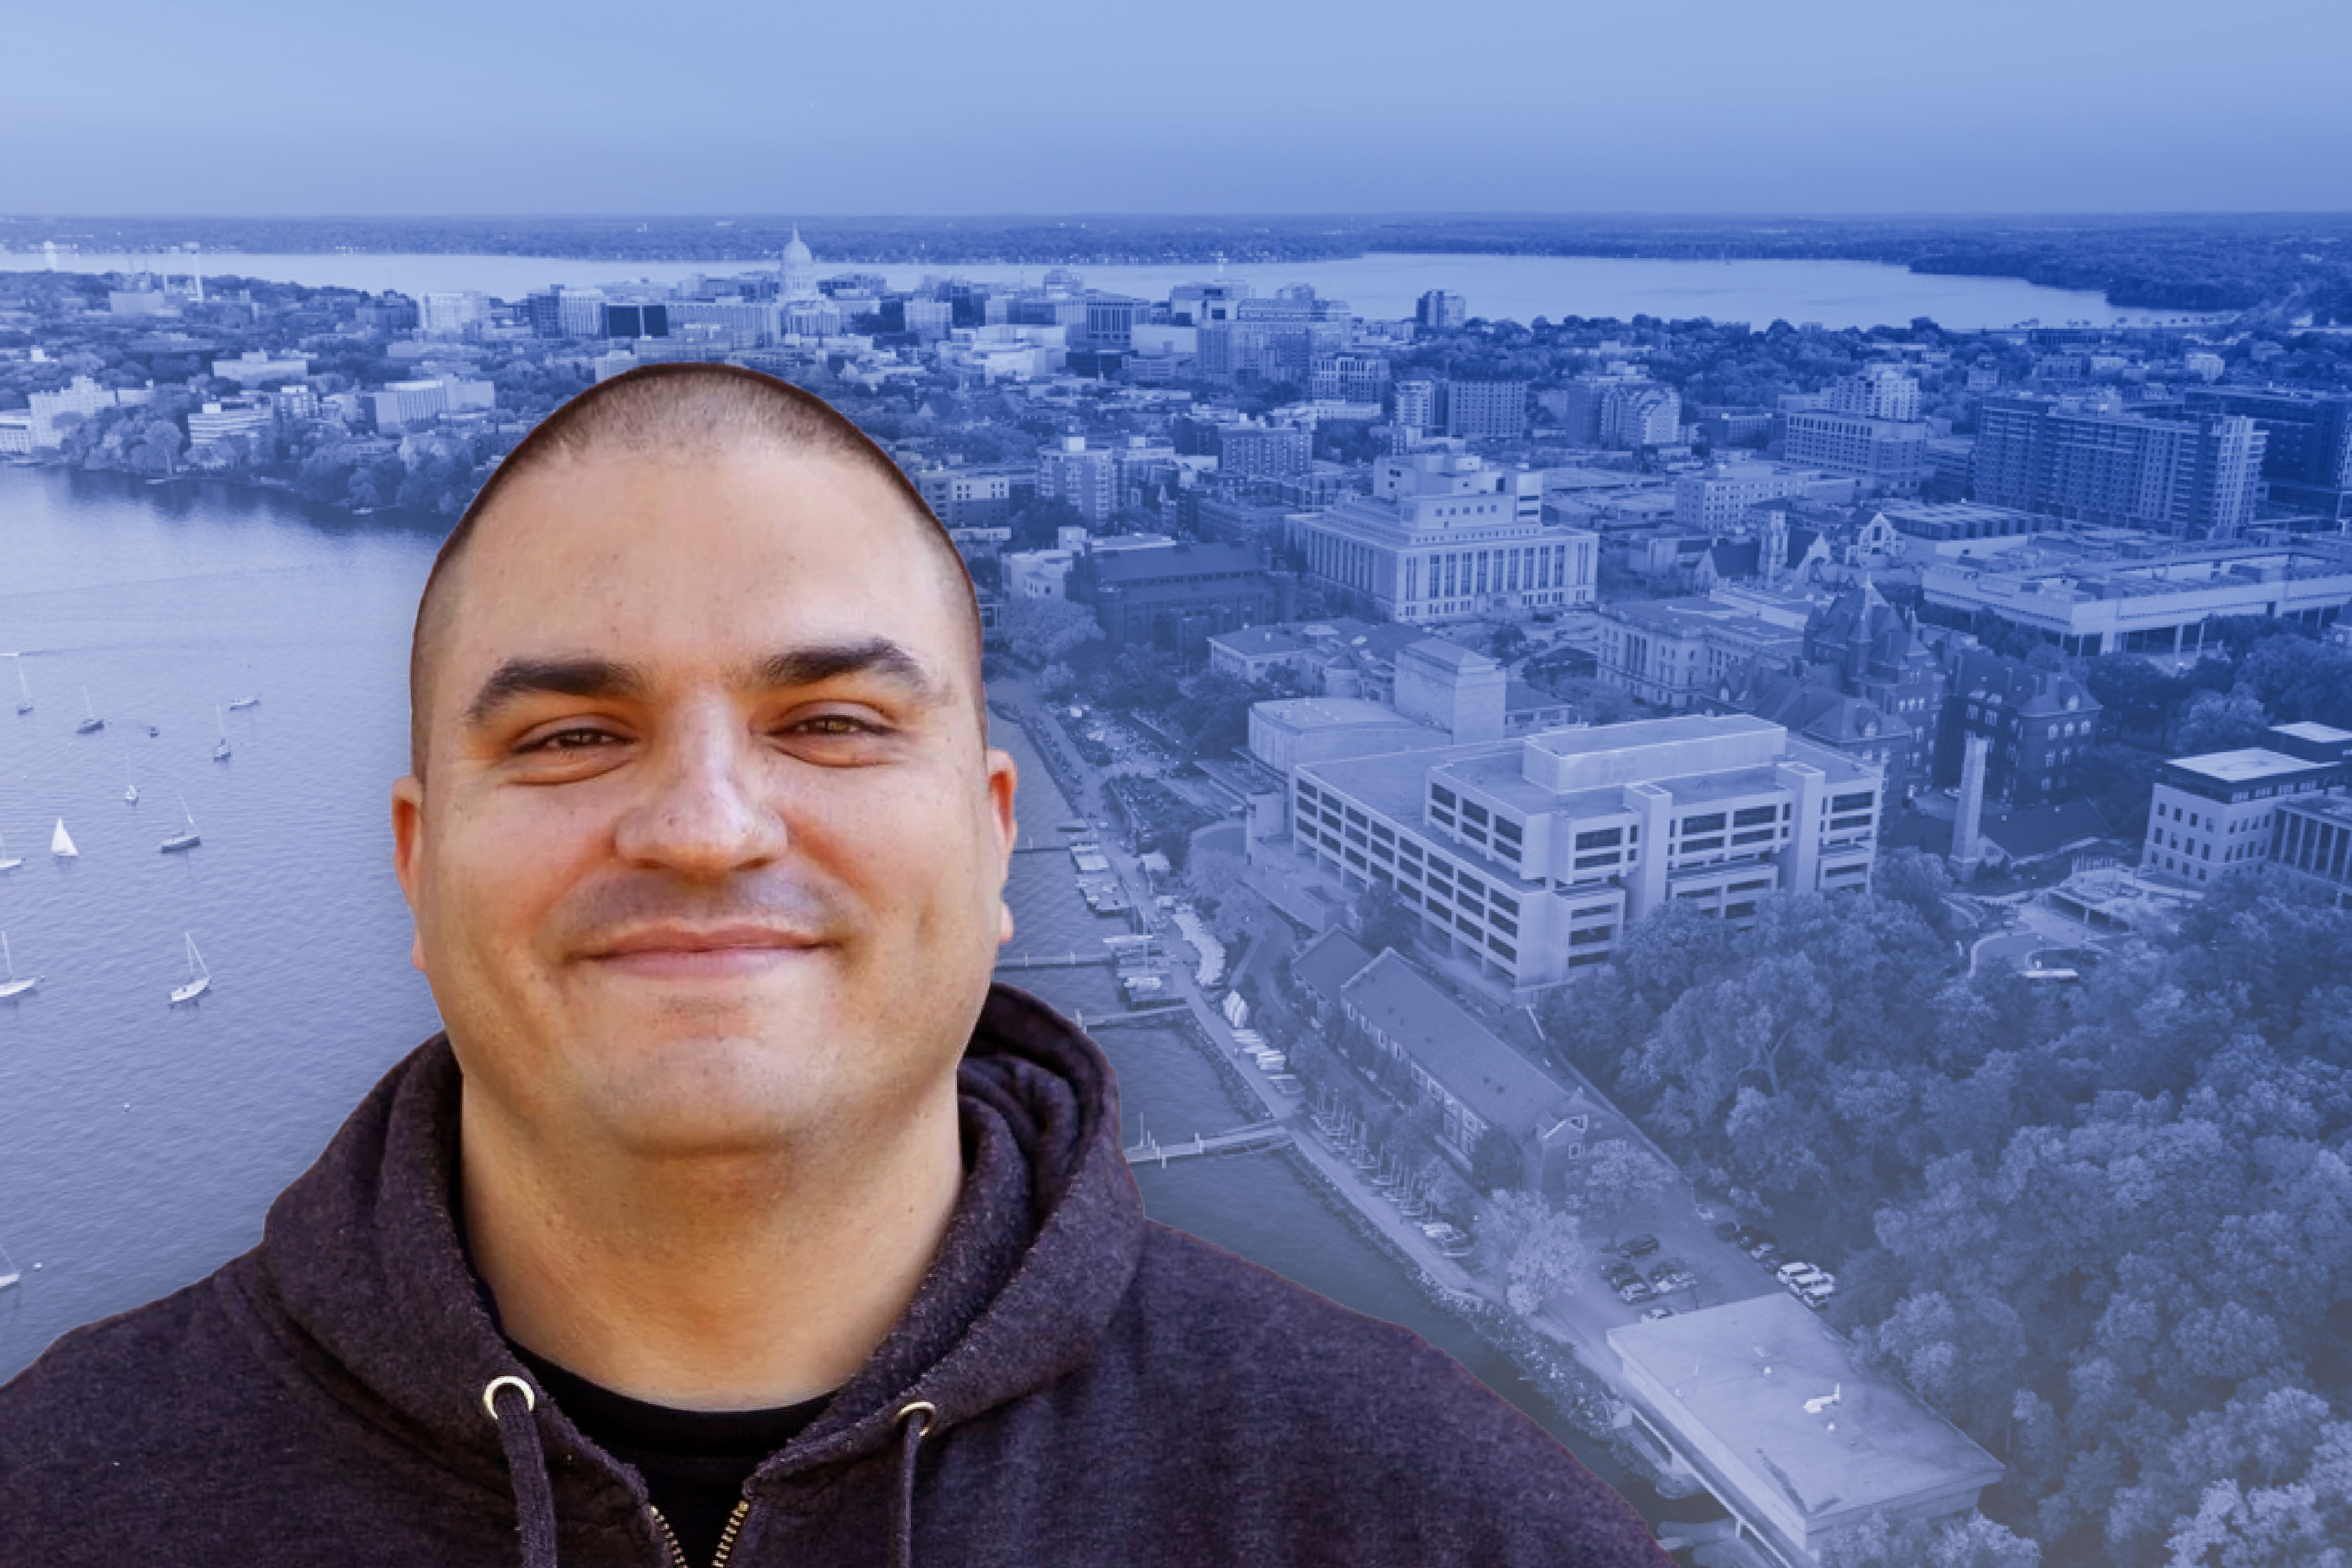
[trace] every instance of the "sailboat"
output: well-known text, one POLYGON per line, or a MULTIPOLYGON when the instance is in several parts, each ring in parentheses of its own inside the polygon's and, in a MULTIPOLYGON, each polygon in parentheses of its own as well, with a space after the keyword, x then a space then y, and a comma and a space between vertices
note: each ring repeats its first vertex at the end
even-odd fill
POLYGON ((220 725, 220 738, 212 754, 215 762, 230 760, 231 752, 230 744, 226 736, 225 715, 216 705, 216 718, 220 725))
POLYGON ((185 983, 173 989, 169 997, 169 1004, 175 1005, 194 1000, 208 989, 210 977, 191 934, 185 938, 190 977, 185 983))
POLYGON ((0 999, 9 999, 30 992, 40 984, 42 976, 35 975, 19 980, 13 973, 13 955, 8 947, 5 933, 0 931, 0 963, 5 964, 6 979, 0 981, 0 999))
POLYGON ((186 822, 186 830, 163 840, 160 846, 161 852, 170 852, 187 849, 197 846, 201 841, 200 836, 185 804, 184 797, 180 797, 186 822))
POLYGON ((129 765, 126 760, 126 789, 124 793, 124 798, 127 804, 136 805, 139 799, 139 792, 134 781, 130 776, 129 765))
POLYGON ((21 1277, 19 1271, 4 1249, 0 1247, 0 1289, 5 1289, 17 1285, 21 1277))
POLYGON ((53 856, 60 858, 76 858, 79 853, 60 817, 57 821, 53 833, 51 849, 53 856))
POLYGON ((11 858, 5 855, 5 841, 0 841, 0 873, 16 868, 23 864, 22 857, 11 858))
POLYGON ((16 656, 20 685, 20 700, 16 707, 16 712, 21 715, 32 712, 35 705, 30 694, 24 672, 23 654, 16 656))
POLYGON ((236 710, 248 709, 257 706, 261 700, 258 695, 249 695, 229 700, 227 707, 229 710, 236 710))
POLYGON ((87 715, 84 721, 78 722, 76 729, 77 735, 89 733, 103 729, 105 721, 95 714, 86 687, 84 690, 87 715))

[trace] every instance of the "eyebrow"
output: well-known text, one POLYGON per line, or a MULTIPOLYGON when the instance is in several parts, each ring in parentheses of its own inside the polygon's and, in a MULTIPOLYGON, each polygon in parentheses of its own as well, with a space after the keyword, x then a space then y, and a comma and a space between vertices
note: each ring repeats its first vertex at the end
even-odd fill
MULTIPOLYGON (((594 699, 644 700, 653 685, 641 667, 594 656, 562 658, 513 658, 501 662, 478 689, 465 713, 468 728, 485 727, 507 705, 528 695, 554 694, 594 699)), ((814 685, 846 675, 873 674, 903 687, 920 702, 936 703, 945 696, 940 685, 912 653, 890 639, 877 637, 853 643, 788 648, 757 660, 743 672, 745 685, 763 690, 814 685)))

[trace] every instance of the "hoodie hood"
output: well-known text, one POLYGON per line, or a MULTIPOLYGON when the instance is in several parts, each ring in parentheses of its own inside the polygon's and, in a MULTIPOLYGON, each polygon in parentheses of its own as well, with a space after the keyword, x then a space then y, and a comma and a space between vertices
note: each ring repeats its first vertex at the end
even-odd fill
MULTIPOLYGON (((898 1446, 902 1491, 910 1496, 919 1442, 1054 1382, 1083 1364, 1134 1279, 1148 1225, 1118 1140, 1120 1120, 1112 1072, 1098 1046, 1031 995, 994 985, 957 1072, 966 1180, 941 1245, 914 1298, 865 1365, 836 1392, 824 1415, 755 1472, 746 1490, 755 1499, 788 1492, 803 1474, 898 1446)), ((304 1368, 345 1404, 395 1430, 448 1470, 516 1498, 528 1563, 552 1564, 555 1520, 610 1526, 644 1509, 643 1489, 589 1445, 547 1398, 539 1398, 478 1295, 454 1214, 460 1075, 446 1036, 436 1036, 390 1070, 346 1121, 318 1162, 272 1205, 248 1289, 273 1302, 296 1331, 304 1368)))

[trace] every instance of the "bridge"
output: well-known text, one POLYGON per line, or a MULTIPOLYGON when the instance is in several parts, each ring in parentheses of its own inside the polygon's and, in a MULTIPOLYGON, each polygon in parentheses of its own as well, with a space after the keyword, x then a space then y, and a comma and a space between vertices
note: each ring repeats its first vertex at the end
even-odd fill
POLYGON ((1255 1151, 1282 1146, 1291 1142, 1290 1129, 1276 1122, 1263 1122, 1212 1135, 1196 1134, 1191 1142, 1163 1144, 1146 1131, 1138 1144, 1128 1146, 1125 1152, 1129 1164, 1156 1163, 1164 1167, 1171 1160, 1202 1155, 1255 1151))

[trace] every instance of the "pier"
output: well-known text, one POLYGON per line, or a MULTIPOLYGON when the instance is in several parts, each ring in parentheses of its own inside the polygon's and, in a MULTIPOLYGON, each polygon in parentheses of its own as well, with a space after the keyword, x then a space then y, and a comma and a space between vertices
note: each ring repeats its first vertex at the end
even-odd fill
POLYGON ((1255 1151, 1289 1144, 1292 1135, 1287 1128, 1276 1122, 1262 1122, 1216 1134, 1198 1134, 1190 1142, 1164 1145, 1147 1131, 1139 1143, 1128 1147, 1125 1152, 1129 1164, 1156 1163, 1163 1167, 1171 1160, 1202 1155, 1255 1151))

